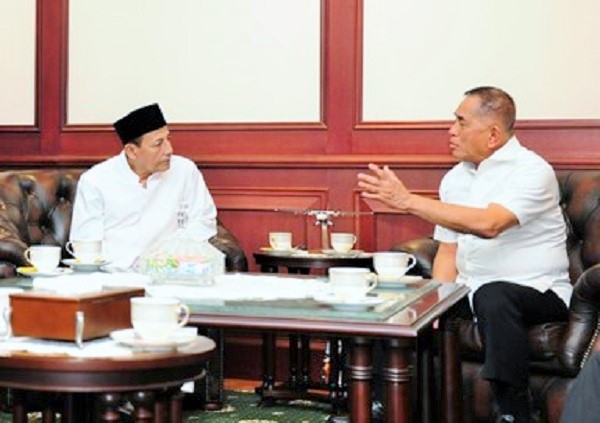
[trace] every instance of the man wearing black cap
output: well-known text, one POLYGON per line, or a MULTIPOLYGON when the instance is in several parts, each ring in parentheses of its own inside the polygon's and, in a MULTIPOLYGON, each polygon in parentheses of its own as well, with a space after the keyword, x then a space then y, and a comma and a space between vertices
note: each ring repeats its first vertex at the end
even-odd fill
POLYGON ((82 175, 79 181, 74 206, 70 236, 71 240, 101 239, 103 243, 103 257, 115 266, 128 267, 134 263, 135 259, 157 240, 175 230, 177 226, 176 214, 181 203, 187 203, 189 219, 188 228, 198 239, 208 239, 216 234, 216 208, 202 176, 195 164, 186 158, 174 155, 166 122, 158 105, 152 104, 133 111, 115 123, 114 128, 125 146, 120 154, 94 166, 82 175))

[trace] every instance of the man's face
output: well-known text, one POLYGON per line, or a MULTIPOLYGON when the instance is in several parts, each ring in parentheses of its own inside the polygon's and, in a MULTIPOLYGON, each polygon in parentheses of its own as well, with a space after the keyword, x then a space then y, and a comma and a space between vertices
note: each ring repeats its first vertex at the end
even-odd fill
POLYGON ((461 103, 455 112, 455 120, 448 132, 450 136, 449 145, 452 155, 461 161, 471 162, 477 165, 491 154, 491 151, 488 144, 492 131, 493 126, 489 119, 481 115, 479 112, 480 99, 476 96, 471 95, 466 97, 461 103))
POLYGON ((166 126, 143 135, 139 146, 132 144, 128 152, 130 163, 133 169, 143 180, 154 173, 168 170, 170 167, 170 160, 173 153, 173 149, 169 137, 169 131, 167 126, 166 126))

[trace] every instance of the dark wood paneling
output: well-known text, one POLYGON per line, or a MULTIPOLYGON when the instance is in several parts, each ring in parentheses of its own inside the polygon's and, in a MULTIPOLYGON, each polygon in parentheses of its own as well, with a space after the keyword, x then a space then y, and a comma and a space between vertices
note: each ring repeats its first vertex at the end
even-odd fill
MULTIPOLYGON (((386 249, 395 243, 431 231, 431 226, 411 216, 399 215, 362 200, 356 188, 355 175, 370 162, 387 164, 396 170, 409 188, 433 197, 443 174, 455 163, 447 148, 447 122, 362 122, 362 0, 322 0, 321 122, 306 123, 206 124, 172 125, 175 152, 192 158, 201 168, 219 206, 221 218, 235 232, 248 254, 264 245, 269 229, 287 229, 294 232, 295 242, 315 249, 320 245, 319 229, 306 217, 272 211, 277 208, 326 208, 340 210, 373 212, 369 215, 336 218, 332 230, 353 231, 359 236, 358 246, 367 250, 386 249)), ((68 0, 38 1, 37 97, 38 119, 36 128, 0 127, 0 162, 3 167, 89 166, 117 153, 123 147, 109 126, 65 126, 68 72, 68 0)), ((558 170, 600 167, 600 123, 596 120, 518 121, 518 135, 524 143, 548 159, 558 170)))

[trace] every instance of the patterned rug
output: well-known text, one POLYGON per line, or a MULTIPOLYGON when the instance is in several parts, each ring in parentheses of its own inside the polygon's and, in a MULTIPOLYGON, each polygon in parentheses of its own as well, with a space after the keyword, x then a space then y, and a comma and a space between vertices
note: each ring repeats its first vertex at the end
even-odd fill
MULTIPOLYGON (((328 419, 331 407, 325 404, 307 401, 292 401, 267 407, 258 406, 258 397, 252 393, 227 391, 226 396, 226 403, 222 410, 209 412, 187 412, 184 419, 184 423, 306 423, 317 423, 324 422, 328 419)), ((0 423, 9 423, 13 420, 11 414, 0 413, 0 423)), ((36 413, 30 413, 29 422, 41 423, 41 416, 36 413)))

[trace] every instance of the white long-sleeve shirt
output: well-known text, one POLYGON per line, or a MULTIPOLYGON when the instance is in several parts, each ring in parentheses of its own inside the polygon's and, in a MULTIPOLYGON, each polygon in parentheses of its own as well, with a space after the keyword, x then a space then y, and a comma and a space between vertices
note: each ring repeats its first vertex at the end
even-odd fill
POLYGON ((120 154, 94 166, 82 175, 78 183, 72 218, 70 240, 101 239, 103 242, 103 258, 117 266, 128 267, 151 245, 163 237, 174 232, 177 227, 177 212, 181 203, 188 203, 188 229, 194 237, 204 240, 216 235, 216 207, 199 170, 193 162, 183 157, 172 155, 170 167, 167 171, 154 173, 148 178, 146 188, 139 182, 139 178, 131 169, 123 152, 120 154))

